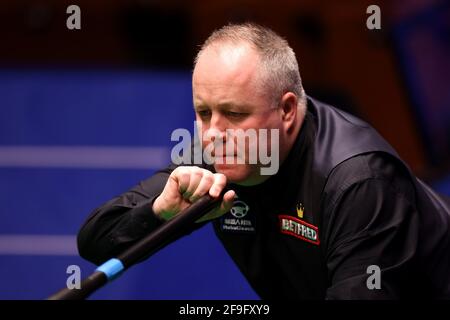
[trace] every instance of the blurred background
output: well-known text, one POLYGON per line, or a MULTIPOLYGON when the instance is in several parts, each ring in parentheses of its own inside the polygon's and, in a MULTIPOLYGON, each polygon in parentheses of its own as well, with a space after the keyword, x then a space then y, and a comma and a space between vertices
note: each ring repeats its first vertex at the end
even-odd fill
MULTIPOLYGON (((441 192, 450 194, 450 1, 439 0, 377 1, 354 0, 338 1, 290 0, 264 1, 98 0, 17 0, 0 2, 0 299, 43 299, 66 285, 68 265, 79 265, 84 278, 94 270, 94 266, 77 256, 75 235, 88 214, 97 206, 132 187, 169 162, 172 130, 183 127, 192 130, 194 115, 192 110, 190 78, 193 58, 199 46, 213 30, 229 22, 253 21, 268 26, 286 38, 296 52, 305 88, 308 94, 357 115, 372 124, 397 150, 417 175, 441 192), (373 3, 381 7, 381 30, 368 30, 366 8, 373 3), (81 30, 68 30, 66 8, 74 3, 81 8, 81 30)), ((91 299, 251 299, 258 298, 243 278, 214 235, 211 226, 207 226, 168 247, 93 295, 91 299)))

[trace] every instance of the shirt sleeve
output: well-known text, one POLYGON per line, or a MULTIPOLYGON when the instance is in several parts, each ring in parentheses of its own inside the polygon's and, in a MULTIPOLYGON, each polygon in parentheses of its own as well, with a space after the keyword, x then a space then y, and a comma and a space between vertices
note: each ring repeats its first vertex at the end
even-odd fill
POLYGON ((402 180, 399 184, 396 179, 388 179, 381 177, 376 177, 363 180, 351 185, 346 188, 333 206, 327 242, 326 259, 329 277, 329 285, 326 295, 326 299, 394 299, 408 297, 408 282, 414 282, 414 259, 417 251, 419 219, 410 191, 409 181, 402 180))

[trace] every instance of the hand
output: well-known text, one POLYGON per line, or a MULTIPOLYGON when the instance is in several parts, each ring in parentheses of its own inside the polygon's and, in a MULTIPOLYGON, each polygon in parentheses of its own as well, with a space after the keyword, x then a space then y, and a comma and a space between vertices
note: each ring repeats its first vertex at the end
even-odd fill
MULTIPOLYGON (((211 171, 194 166, 179 166, 171 173, 162 193, 153 203, 153 212, 164 220, 170 219, 184 209, 188 207, 208 192, 211 197, 215 198, 219 197, 222 191, 226 185, 227 179, 225 175, 218 173, 213 174, 211 171)), ((229 211, 232 207, 235 194, 234 190, 229 190, 224 195, 223 200, 218 208, 208 213, 196 222, 201 222, 217 218, 229 211)))

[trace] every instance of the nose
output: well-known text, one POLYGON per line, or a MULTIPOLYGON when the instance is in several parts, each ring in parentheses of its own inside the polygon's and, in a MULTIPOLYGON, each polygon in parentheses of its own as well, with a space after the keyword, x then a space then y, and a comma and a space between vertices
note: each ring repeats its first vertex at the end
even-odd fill
POLYGON ((210 125, 210 129, 216 130, 222 134, 225 133, 226 127, 226 119, 219 113, 218 112, 214 112, 211 117, 210 125))
POLYGON ((219 138, 223 140, 226 139, 226 119, 217 112, 213 112, 210 119, 209 126, 209 127, 207 131, 208 138, 210 137, 219 138))

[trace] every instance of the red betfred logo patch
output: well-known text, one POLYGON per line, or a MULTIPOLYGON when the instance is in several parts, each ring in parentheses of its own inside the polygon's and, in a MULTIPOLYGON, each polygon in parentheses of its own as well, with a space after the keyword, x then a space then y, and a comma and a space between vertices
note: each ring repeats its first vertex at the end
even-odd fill
POLYGON ((300 239, 316 245, 320 244, 318 229, 316 226, 312 225, 301 220, 295 217, 286 215, 279 215, 280 229, 281 233, 293 236, 300 239))

